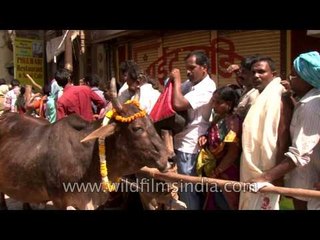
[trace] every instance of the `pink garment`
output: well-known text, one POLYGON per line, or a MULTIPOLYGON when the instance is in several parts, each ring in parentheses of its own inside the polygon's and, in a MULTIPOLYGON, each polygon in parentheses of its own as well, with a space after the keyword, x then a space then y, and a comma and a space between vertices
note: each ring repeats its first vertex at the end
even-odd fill
MULTIPOLYGON (((238 115, 230 115, 223 119, 222 119, 215 123, 214 122, 208 131, 208 148, 215 158, 216 160, 216 166, 218 166, 224 157, 228 152, 226 142, 239 142, 241 138, 241 127, 242 123, 238 115), (233 131, 235 134, 234 140, 227 139, 229 131, 233 131)), ((237 205, 239 201, 239 192, 229 192, 227 193, 223 191, 222 193, 218 192, 211 192, 207 193, 204 209, 209 210, 225 209, 222 207, 222 199, 224 198, 229 209, 237 209, 237 205), (220 198, 216 197, 220 193, 220 198)), ((239 165, 239 161, 237 161, 230 166, 230 167, 220 174, 218 178, 221 179, 235 181, 239 181, 240 177, 239 165)), ((240 154, 239 157, 240 160, 240 154)))

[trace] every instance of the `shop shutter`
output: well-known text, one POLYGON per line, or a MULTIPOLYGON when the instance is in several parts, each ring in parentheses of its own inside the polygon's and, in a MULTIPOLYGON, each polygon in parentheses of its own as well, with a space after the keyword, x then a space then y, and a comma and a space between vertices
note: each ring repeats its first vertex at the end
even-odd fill
POLYGON ((159 42, 159 38, 155 38, 153 39, 145 40, 134 42, 132 42, 132 55, 134 60, 134 62, 135 60, 142 70, 147 71, 147 72, 151 77, 155 77, 156 75, 155 71, 157 70, 157 65, 156 67, 151 69, 149 66, 153 63, 158 59, 158 55, 159 49, 161 45, 159 42))
POLYGON ((173 68, 179 68, 181 73, 182 81, 186 80, 187 78, 185 64, 185 58, 187 54, 194 50, 205 50, 209 58, 211 58, 210 43, 210 31, 206 30, 207 31, 194 31, 182 32, 163 36, 163 56, 165 56, 165 63, 163 67, 166 74, 173 68))
MULTIPOLYGON (((280 30, 247 30, 245 31, 218 31, 218 37, 229 40, 234 46, 234 53, 229 53, 217 50, 218 66, 220 72, 217 77, 218 79, 218 86, 223 86, 230 83, 235 83, 235 76, 226 73, 226 68, 228 64, 240 64, 241 59, 236 56, 246 57, 251 55, 258 54, 265 55, 271 57, 275 61, 276 65, 276 69, 279 74, 280 70, 280 30), (233 59, 235 61, 227 63, 228 59, 233 59), (234 56, 230 58, 230 54, 234 56)), ((229 49, 230 45, 223 41, 218 41, 218 48, 225 49, 229 49)))

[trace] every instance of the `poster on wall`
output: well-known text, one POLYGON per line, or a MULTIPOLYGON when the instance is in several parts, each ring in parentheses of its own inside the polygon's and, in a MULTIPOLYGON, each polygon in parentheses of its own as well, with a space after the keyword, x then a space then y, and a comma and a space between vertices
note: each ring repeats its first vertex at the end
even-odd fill
POLYGON ((15 38, 14 51, 14 66, 15 64, 14 78, 18 79, 21 84, 31 84, 25 74, 29 74, 38 84, 43 86, 44 82, 44 76, 43 45, 43 41, 39 40, 23 38, 19 38, 15 38))

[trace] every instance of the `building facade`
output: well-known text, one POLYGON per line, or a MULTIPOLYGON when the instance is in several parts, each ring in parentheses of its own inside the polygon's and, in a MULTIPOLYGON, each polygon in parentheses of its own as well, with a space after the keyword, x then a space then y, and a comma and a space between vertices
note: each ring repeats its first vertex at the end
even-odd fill
POLYGON ((118 67, 120 62, 129 59, 135 60, 149 75, 162 81, 167 77, 170 70, 174 67, 180 68, 183 79, 186 79, 186 72, 184 64, 184 59, 188 52, 195 50, 202 50, 206 52, 210 59, 211 63, 210 73, 220 87, 229 83, 234 83, 234 76, 226 72, 227 67, 231 64, 239 64, 244 57, 256 54, 260 54, 269 56, 275 60, 278 75, 285 79, 290 71, 293 59, 302 52, 313 50, 320 50, 320 39, 318 36, 307 34, 307 30, 228 30, 168 31, 138 30, 134 31, 118 30, 92 30, 88 41, 91 51, 90 60, 91 66, 90 70, 97 73, 105 78, 110 79, 112 75, 119 78, 118 67))
MULTIPOLYGON (((244 57, 256 54, 271 56, 275 61, 278 75, 284 78, 289 74, 293 59, 302 52, 313 50, 320 51, 320 35, 318 30, 309 31, 305 30, 192 30, 182 30, 176 31, 168 30, 87 30, 76 36, 72 43, 73 77, 75 84, 88 73, 96 73, 107 82, 113 75, 119 80, 119 63, 125 60, 133 59, 151 76, 162 81, 166 78, 173 67, 180 68, 183 80, 187 78, 184 63, 185 56, 192 50, 201 50, 206 52, 210 59, 211 63, 210 73, 219 86, 234 82, 234 77, 225 70, 231 63, 239 64, 244 57)), ((45 60, 45 82, 52 79, 57 68, 64 66, 65 53, 63 47, 57 52, 57 48, 63 37, 65 30, 49 30, 45 31, 37 30, 17 31, 19 36, 41 39, 45 42, 46 47, 44 56, 45 60), (57 54, 54 59, 52 54, 57 54)), ((14 55, 5 43, 0 49, 2 57, 0 64, 0 76, 6 77, 5 65, 14 55)), ((3 40, 8 38, 5 31, 0 31, 3 40)))

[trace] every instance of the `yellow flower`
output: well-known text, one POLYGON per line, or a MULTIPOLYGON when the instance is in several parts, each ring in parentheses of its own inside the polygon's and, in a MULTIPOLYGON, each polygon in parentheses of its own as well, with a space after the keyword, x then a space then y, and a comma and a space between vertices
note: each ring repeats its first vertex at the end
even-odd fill
POLYGON ((137 106, 139 108, 140 112, 136 113, 133 115, 128 117, 124 117, 118 114, 114 108, 106 113, 106 117, 112 119, 110 118, 114 118, 117 121, 125 123, 129 123, 133 121, 138 118, 141 118, 146 116, 146 111, 141 109, 140 106, 139 102, 135 100, 129 100, 124 103, 126 104, 133 104, 137 106))
MULTIPOLYGON (((140 112, 136 113, 131 116, 127 117, 124 117, 118 114, 114 108, 106 113, 105 116, 106 122, 104 119, 104 124, 102 125, 107 125, 110 119, 114 118, 117 121, 124 123, 129 123, 133 121, 138 118, 141 118, 146 116, 146 111, 141 109, 140 106, 139 102, 135 100, 129 100, 124 104, 133 104, 139 108, 140 112)), ((102 190, 111 192, 116 190, 115 185, 115 184, 109 181, 108 176, 108 171, 107 164, 105 160, 105 147, 104 142, 103 144, 99 144, 100 166, 100 172, 102 179, 102 190)), ((118 183, 120 182, 120 178, 119 178, 115 181, 118 183)))
POLYGON ((108 111, 105 115, 107 118, 111 119, 112 118, 114 113, 113 109, 112 109, 108 111))

